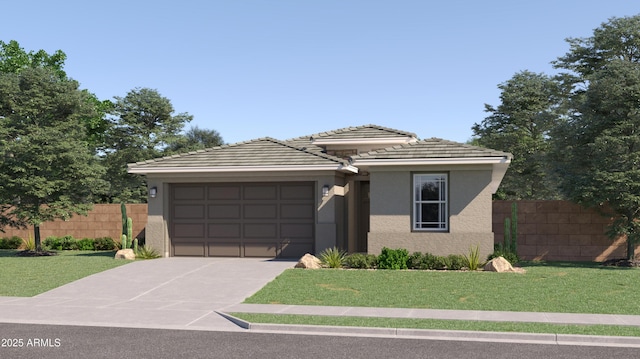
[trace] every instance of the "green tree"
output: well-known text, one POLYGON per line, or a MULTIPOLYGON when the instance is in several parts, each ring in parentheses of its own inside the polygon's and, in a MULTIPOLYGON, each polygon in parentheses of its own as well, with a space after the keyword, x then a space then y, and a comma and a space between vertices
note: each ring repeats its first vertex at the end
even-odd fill
POLYGON ((216 130, 202 129, 196 126, 193 126, 181 136, 173 143, 168 147, 167 151, 171 153, 181 153, 209 148, 222 145, 224 143, 222 137, 216 130))
POLYGON ((616 218, 608 233, 612 236, 627 235, 627 259, 634 259, 634 247, 640 240, 640 227, 638 223, 640 204, 640 16, 621 18, 613 18, 596 29, 592 37, 584 39, 568 39, 572 50, 555 62, 556 67, 572 71, 563 75, 566 87, 574 89, 571 103, 573 115, 558 127, 554 134, 556 161, 561 178, 562 190, 571 199, 586 206, 608 209, 606 213, 616 218))
POLYGON ((559 83, 547 75, 523 71, 516 74, 509 80, 499 85, 501 104, 496 107, 486 104, 485 109, 490 115, 472 127, 475 143, 481 146, 513 153, 514 158, 495 197, 502 199, 556 199, 560 197, 555 178, 547 157, 550 147, 549 134, 557 122, 561 100, 559 83))
POLYGON ((174 114, 174 109, 169 99, 162 96, 157 90, 145 88, 136 88, 128 93, 125 97, 115 97, 113 112, 115 118, 106 135, 107 145, 104 161, 107 171, 105 179, 111 183, 111 188, 104 201, 109 202, 124 202, 137 203, 146 201, 147 191, 145 179, 140 176, 127 173, 127 164, 159 157, 165 154, 170 145, 178 141, 184 125, 192 120, 192 116, 186 113, 174 114))
POLYGON ((101 179, 103 168, 97 161, 87 141, 84 119, 95 116, 95 110, 87 99, 87 92, 79 90, 77 82, 60 78, 56 72, 43 68, 27 68, 17 73, 0 73, 0 184, 0 203, 11 204, 0 207, 0 221, 19 227, 29 224, 34 226, 34 237, 37 249, 41 251, 40 226, 43 222, 68 218, 75 214, 85 214, 91 208, 95 194, 102 191, 104 183, 101 179))
POLYGON ((21 47, 17 41, 12 40, 7 43, 0 41, 0 73, 18 73, 23 70, 29 68, 47 68, 53 71, 58 77, 62 79, 66 78, 66 74, 63 69, 66 58, 66 54, 60 50, 55 51, 52 55, 43 50, 33 51, 27 52, 21 47))

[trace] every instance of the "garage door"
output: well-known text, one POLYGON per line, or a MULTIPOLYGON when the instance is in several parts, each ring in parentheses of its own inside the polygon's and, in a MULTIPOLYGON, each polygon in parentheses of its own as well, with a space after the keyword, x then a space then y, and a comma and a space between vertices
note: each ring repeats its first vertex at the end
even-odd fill
POLYGON ((299 257, 314 250, 315 196, 315 183, 288 183, 227 183, 205 184, 175 184, 171 186, 170 209, 170 231, 172 256, 220 256, 243 257, 299 257))

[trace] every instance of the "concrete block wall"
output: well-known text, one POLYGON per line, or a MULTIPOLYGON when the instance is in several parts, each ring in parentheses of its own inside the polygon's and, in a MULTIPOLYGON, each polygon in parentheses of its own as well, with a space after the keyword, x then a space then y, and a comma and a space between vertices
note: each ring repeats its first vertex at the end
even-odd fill
MULTIPOLYGON (((76 215, 67 221, 58 220, 44 223, 40 226, 41 237, 43 241, 47 236, 61 236, 70 235, 77 239, 88 238, 110 237, 115 240, 119 241, 122 228, 122 220, 120 206, 119 204, 96 204, 87 216, 76 215)), ((147 221, 147 204, 126 204, 127 216, 132 218, 133 230, 133 234, 138 238, 144 238, 144 231, 147 221)), ((26 229, 3 228, 4 233, 0 232, 0 237, 8 237, 17 236, 26 239, 33 235, 33 226, 26 229)))
MULTIPOLYGON (((518 201, 518 255, 524 260, 573 261, 596 261, 600 262, 612 259, 626 257, 626 237, 621 237, 613 240, 606 235, 606 229, 613 219, 604 217, 595 209, 587 209, 573 203, 565 201, 518 201)), ((495 243, 502 243, 504 239, 504 219, 511 216, 511 207, 512 201, 493 201, 493 227, 495 243)))

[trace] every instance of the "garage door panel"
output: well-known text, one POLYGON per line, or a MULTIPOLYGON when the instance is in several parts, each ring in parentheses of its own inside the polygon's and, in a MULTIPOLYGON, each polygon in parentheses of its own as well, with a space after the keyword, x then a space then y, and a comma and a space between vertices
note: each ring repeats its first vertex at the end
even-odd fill
POLYGON ((314 198, 314 185, 303 184, 301 185, 292 185, 282 186, 281 190, 281 194, 280 198, 284 200, 308 200, 314 198))
POLYGON ((208 205, 208 219, 239 219, 241 214, 241 206, 238 204, 226 204, 222 205, 208 205))
POLYGON ((209 242, 208 246, 209 248, 209 256, 237 257, 241 256, 241 246, 239 243, 235 242, 218 243, 214 242, 209 242))
POLYGON ((277 244, 274 242, 267 243, 259 242, 248 242, 244 244, 244 257, 275 257, 277 254, 277 244))
POLYGON ((241 200, 241 185, 213 185, 208 188, 208 200, 241 200))
POLYGON ((245 238, 277 238, 277 223, 264 223, 262 224, 244 224, 243 229, 243 233, 245 238))
POLYGON ((216 223, 208 225, 208 238, 230 238, 241 239, 241 227, 239 223, 233 224, 221 224, 216 223))
POLYGON ((173 200, 195 200, 203 198, 205 191, 205 186, 188 186, 186 187, 179 187, 174 189, 173 194, 173 200))
POLYGON ((205 225, 202 223, 175 223, 173 229, 174 227, 174 236, 180 238, 180 237, 185 238, 204 238, 205 234, 205 225))
POLYGON ((314 234, 314 228, 313 224, 292 224, 286 223, 288 224, 281 224, 281 238, 313 238, 314 234))
POLYGON ((244 200, 277 200, 277 185, 245 185, 244 190, 244 200))
POLYGON ((243 215, 245 219, 276 219, 278 214, 276 204, 245 204, 243 209, 244 209, 243 215))
POLYGON ((200 242, 174 242, 174 255, 179 256, 206 256, 204 243, 200 242))
POLYGON ((314 206, 311 204, 282 204, 280 208, 280 219, 308 219, 313 220, 314 216, 314 206))
POLYGON ((173 218, 180 219, 205 219, 205 205, 175 205, 174 208, 175 213, 173 218))

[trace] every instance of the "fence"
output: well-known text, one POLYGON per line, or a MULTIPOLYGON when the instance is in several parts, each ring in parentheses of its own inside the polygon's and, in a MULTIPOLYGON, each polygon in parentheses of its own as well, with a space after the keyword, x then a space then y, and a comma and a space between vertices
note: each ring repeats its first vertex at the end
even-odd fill
MULTIPOLYGON (((594 209, 586 209, 576 204, 565 201, 517 201, 518 215, 518 254, 522 259, 537 260, 596 261, 600 262, 615 258, 626 258, 626 237, 620 237, 613 240, 606 235, 606 228, 613 220, 602 216, 594 209)), ((511 201, 493 201, 493 229, 496 243, 503 243, 504 229, 504 219, 511 216, 511 201)))
MULTIPOLYGON (((75 216, 67 221, 58 220, 41 224, 40 228, 41 238, 44 239, 49 236, 58 236, 71 235, 76 238, 89 238, 110 237, 118 241, 122 232, 122 218, 120 204, 95 204, 93 210, 86 216, 75 216)), ((132 218, 133 230, 134 236, 138 238, 144 238, 144 231, 147 221, 147 204, 126 204, 127 216, 132 218)), ((33 235, 33 226, 26 229, 16 229, 7 227, 3 228, 6 233, 0 233, 0 237, 6 237, 17 236, 25 239, 33 235)))

